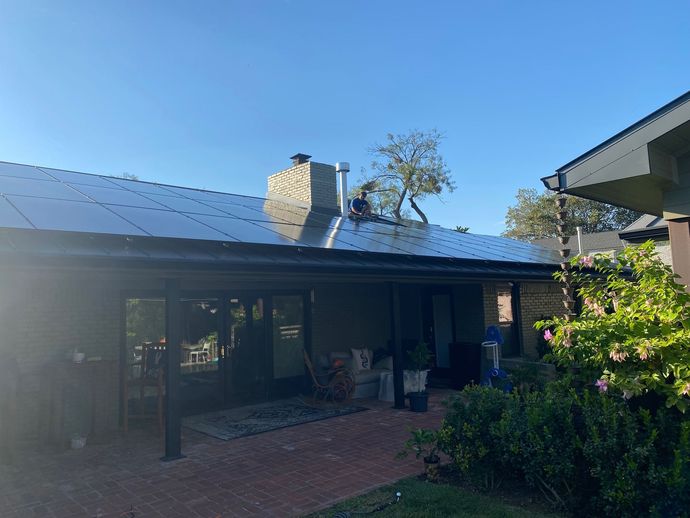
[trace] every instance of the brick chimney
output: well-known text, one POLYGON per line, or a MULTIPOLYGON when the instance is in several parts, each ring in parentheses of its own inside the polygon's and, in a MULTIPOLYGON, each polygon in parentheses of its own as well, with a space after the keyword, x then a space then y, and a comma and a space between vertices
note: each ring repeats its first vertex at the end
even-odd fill
POLYGON ((314 162, 309 161, 310 155, 299 153, 291 157, 293 165, 289 168, 274 174, 268 177, 268 197, 298 204, 309 208, 314 207, 338 210, 337 201, 336 172, 333 165, 314 162))

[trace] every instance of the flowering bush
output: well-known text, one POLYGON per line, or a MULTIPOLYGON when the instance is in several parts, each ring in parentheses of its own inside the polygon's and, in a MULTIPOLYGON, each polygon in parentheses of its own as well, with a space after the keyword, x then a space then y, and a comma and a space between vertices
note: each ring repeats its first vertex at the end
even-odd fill
POLYGON ((627 399, 635 395, 654 393, 664 398, 667 407, 675 407, 684 413, 690 405, 690 296, 676 280, 672 270, 657 257, 653 243, 650 241, 638 247, 628 247, 614 260, 607 256, 576 257, 571 260, 572 271, 557 272, 553 277, 562 281, 569 276, 583 302, 581 314, 569 320, 562 316, 538 322, 535 326, 545 331, 544 336, 552 348, 551 359, 563 366, 578 366, 598 371, 598 379, 595 384, 599 391, 620 394, 627 399))

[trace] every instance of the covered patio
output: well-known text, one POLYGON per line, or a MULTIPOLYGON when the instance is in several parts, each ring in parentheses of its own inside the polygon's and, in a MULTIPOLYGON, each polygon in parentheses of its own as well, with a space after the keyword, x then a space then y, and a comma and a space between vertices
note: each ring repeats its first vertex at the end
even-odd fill
POLYGON ((107 444, 93 445, 86 449, 45 455, 25 444, 16 451, 16 465, 0 467, 0 516, 6 518, 49 517, 53 518, 84 517, 115 518, 124 517, 203 518, 265 516, 286 517, 308 514, 342 500, 422 472, 422 462, 411 457, 403 460, 394 459, 412 428, 438 426, 442 418, 441 401, 449 392, 433 390, 431 396, 429 412, 424 414, 392 409, 390 403, 367 399, 360 402, 367 411, 291 427, 225 442, 184 428, 182 441, 187 457, 171 464, 160 460, 160 439, 148 429, 136 430, 107 444))

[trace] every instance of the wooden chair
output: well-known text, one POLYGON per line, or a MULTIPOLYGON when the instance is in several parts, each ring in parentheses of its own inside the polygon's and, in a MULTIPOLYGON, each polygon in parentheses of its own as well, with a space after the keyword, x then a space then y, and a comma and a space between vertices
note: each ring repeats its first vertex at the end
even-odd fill
POLYGON ((327 383, 321 383, 316 376, 314 368, 310 358, 306 351, 307 350, 303 350, 304 360, 312 379, 313 397, 315 399, 330 400, 336 402, 343 402, 349 400, 354 392, 355 388, 355 382, 353 374, 349 369, 343 368, 334 369, 328 372, 329 379, 327 383))
POLYGON ((152 414, 146 413, 145 403, 146 387, 156 387, 157 411, 155 416, 158 422, 159 434, 163 432, 164 384, 164 368, 166 347, 165 343, 144 342, 141 346, 141 358, 128 365, 123 386, 123 432, 128 433, 129 418, 154 418, 152 414), (129 410, 129 397, 130 389, 138 389, 139 397, 139 414, 131 414, 129 410))

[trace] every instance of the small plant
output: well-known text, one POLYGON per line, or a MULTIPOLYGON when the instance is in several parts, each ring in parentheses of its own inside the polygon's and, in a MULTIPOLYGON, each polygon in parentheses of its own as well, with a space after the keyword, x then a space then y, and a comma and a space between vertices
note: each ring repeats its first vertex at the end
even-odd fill
POLYGON ((422 371, 430 365, 433 355, 430 351, 427 344, 424 342, 419 342, 415 348, 408 352, 408 356, 413 366, 415 371, 417 371, 417 388, 420 389, 419 392, 424 392, 421 381, 422 371))
POLYGON ((421 428, 419 429, 411 430, 412 437, 405 442, 403 450, 397 454, 397 458, 403 458, 407 456, 409 452, 414 452, 416 459, 423 458, 425 465, 425 471, 427 480, 432 481, 437 481, 439 476, 438 469, 440 458, 438 454, 439 450, 438 436, 438 432, 434 430, 421 428))
POLYGON ((414 452, 417 459, 421 457, 428 462, 438 462, 439 458, 438 453, 439 449, 438 440, 438 432, 431 429, 421 429, 411 430, 412 437, 406 441, 404 447, 405 449, 398 453, 398 458, 405 458, 410 452, 414 452))

